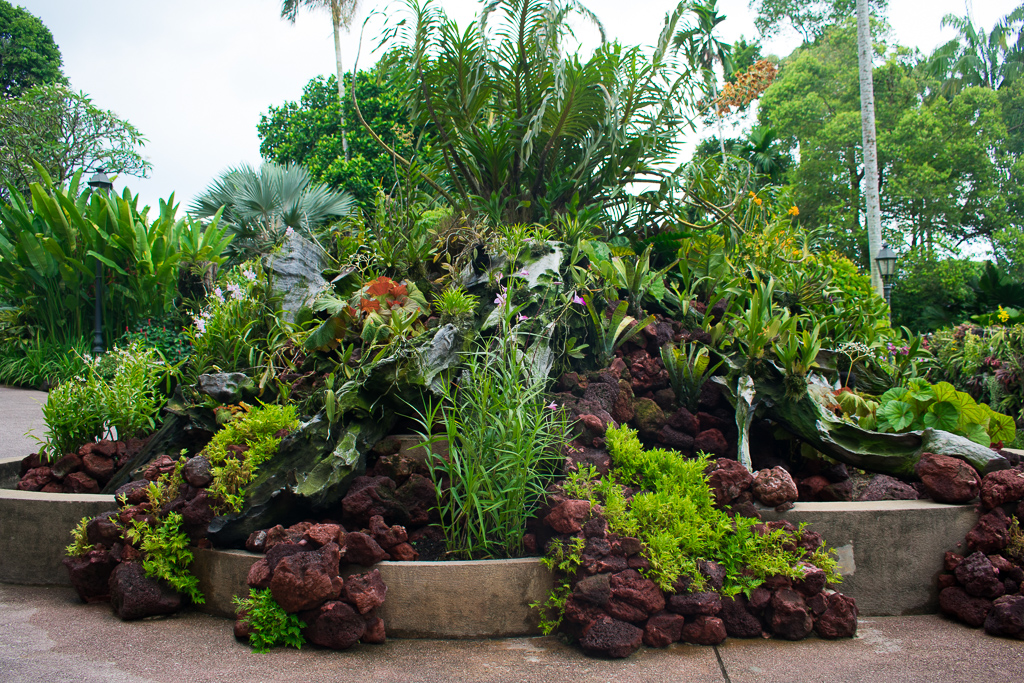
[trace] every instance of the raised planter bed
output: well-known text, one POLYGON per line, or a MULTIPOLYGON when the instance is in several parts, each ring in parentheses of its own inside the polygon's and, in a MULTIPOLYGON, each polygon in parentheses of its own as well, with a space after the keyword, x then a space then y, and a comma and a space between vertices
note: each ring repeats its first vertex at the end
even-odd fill
MULTIPOLYGON (((948 506, 922 500, 840 503, 799 503, 788 512, 761 511, 766 520, 785 519, 798 524, 806 521, 838 549, 844 577, 842 591, 856 599, 862 617, 932 613, 938 610, 936 579, 946 550, 962 551, 962 539, 978 519, 974 506, 948 506)), ((542 599, 551 586, 551 575, 534 559, 466 562, 384 562, 376 565, 389 589, 382 613, 390 635, 398 637, 491 637, 536 634, 535 617, 528 603, 542 599)), ((1 490, 0 495, 0 582, 35 584, 68 584, 67 573, 61 562, 70 532, 81 517, 115 509, 113 496, 54 494, 1 490)), ((202 610, 227 617, 233 613, 231 596, 246 593, 245 576, 258 555, 242 551, 197 550, 194 568, 208 601, 202 610)))

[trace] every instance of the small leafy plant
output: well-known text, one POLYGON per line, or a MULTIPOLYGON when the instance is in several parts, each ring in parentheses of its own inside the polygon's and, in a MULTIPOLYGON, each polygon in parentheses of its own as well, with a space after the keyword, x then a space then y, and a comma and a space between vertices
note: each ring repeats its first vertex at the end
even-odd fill
POLYGON ((675 393, 678 403, 691 411, 696 410, 701 388, 707 377, 711 376, 722 365, 721 361, 712 366, 707 348, 696 344, 691 344, 680 350, 670 343, 661 348, 661 358, 668 374, 670 383, 675 393))
POLYGON ((289 614, 273 599, 270 589, 251 590, 247 598, 232 597, 240 619, 251 627, 249 642, 254 651, 265 654, 273 647, 280 645, 294 647, 300 650, 305 641, 301 631, 307 626, 295 614, 289 614))
POLYGON ((66 547, 65 552, 67 555, 72 557, 83 556, 93 549, 93 544, 88 543, 87 534, 87 525, 94 518, 90 517, 83 517, 71 532, 72 539, 72 543, 66 547))
POLYGON ((181 529, 183 519, 180 513, 172 512, 154 526, 135 518, 126 532, 127 539, 144 554, 143 567, 147 576, 165 581, 177 591, 188 595, 193 603, 202 604, 205 600, 198 588, 198 578, 189 572, 189 567, 194 559, 189 547, 189 538, 181 529))
POLYGON ((609 318, 598 313, 594 307, 590 297, 582 297, 593 324, 596 341, 595 348, 598 362, 602 368, 610 363, 614 355, 615 350, 634 337, 655 320, 654 316, 650 315, 638 322, 635 318, 626 314, 628 304, 624 301, 620 301, 609 318))

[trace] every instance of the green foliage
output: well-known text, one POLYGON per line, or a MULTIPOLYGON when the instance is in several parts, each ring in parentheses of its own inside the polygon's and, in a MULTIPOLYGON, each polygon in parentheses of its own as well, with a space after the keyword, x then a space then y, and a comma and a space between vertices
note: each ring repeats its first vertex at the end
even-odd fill
POLYGON ((169 316, 161 320, 148 319, 137 323, 121 337, 118 345, 123 347, 138 344, 141 348, 153 348, 166 363, 174 366, 178 365, 188 358, 192 351, 191 345, 186 334, 176 316, 169 316))
MULTIPOLYGON (((801 36, 805 44, 813 42, 821 37, 829 27, 856 13, 856 0, 752 0, 749 5, 757 14, 754 23, 761 35, 767 39, 790 28, 801 36)), ((870 0, 872 14, 877 17, 886 7, 889 0, 870 0)))
POLYGON ((188 536, 181 530, 182 516, 176 512, 171 512, 154 526, 136 519, 132 521, 132 526, 126 530, 126 536, 132 544, 144 553, 143 567, 147 576, 165 581, 178 592, 186 594, 194 604, 201 604, 206 601, 198 588, 198 579, 188 571, 194 556, 188 548, 189 542, 188 536))
MULTIPOLYGON (((82 338, 74 341, 67 345, 52 341, 42 334, 37 334, 26 340, 17 334, 25 328, 17 329, 9 327, 0 330, 0 384, 38 388, 54 386, 85 374, 86 366, 82 358, 91 348, 91 338, 82 338)), ((16 309, 7 309, 17 316, 16 309)))
POLYGON ((136 344, 126 349, 114 349, 105 357, 94 359, 87 357, 86 378, 79 377, 59 385, 50 391, 43 407, 43 415, 46 433, 41 452, 52 460, 106 433, 125 439, 152 432, 156 429, 156 418, 166 399, 157 389, 171 368, 158 360, 155 350, 143 348, 136 344), (109 377, 104 376, 103 365, 112 366, 109 377))
POLYGON ((256 476, 259 466, 276 455, 282 437, 277 434, 282 431, 291 432, 298 426, 297 406, 269 404, 251 408, 243 404, 241 414, 228 422, 214 436, 202 453, 212 465, 213 481, 208 489, 209 495, 218 501, 217 509, 224 513, 230 511, 237 512, 241 510, 244 503, 245 488, 256 476), (244 454, 237 453, 230 446, 246 446, 244 454))
POLYGON ((451 287, 444 290, 435 297, 435 308, 440 315, 443 323, 451 320, 455 320, 473 313, 478 305, 478 297, 467 293, 460 287, 451 287))
POLYGON ((249 643, 255 652, 265 653, 277 645, 290 646, 300 650, 305 641, 301 631, 307 626, 294 614, 289 614, 273 599, 270 588, 258 590, 251 589, 248 598, 233 597, 233 601, 240 619, 251 627, 249 643))
POLYGON ((565 413, 553 404, 546 405, 544 381, 532 375, 527 354, 520 351, 506 324, 503 329, 506 339, 499 339, 493 348, 482 348, 462 354, 465 367, 457 376, 457 385, 443 384, 440 401, 430 400, 424 412, 418 414, 421 434, 429 451, 440 438, 449 441, 447 458, 432 452, 427 462, 438 493, 438 508, 449 553, 463 558, 513 557, 522 554, 526 523, 545 496, 545 486, 552 481, 562 460, 560 449, 566 438, 567 427, 565 413))
POLYGON ((922 379, 913 379, 904 387, 896 387, 885 392, 878 400, 871 413, 860 418, 859 422, 862 427, 881 432, 901 432, 929 428, 947 431, 964 436, 984 446, 1003 441, 1010 442, 1015 438, 1016 428, 1012 418, 994 411, 986 404, 978 404, 969 394, 959 391, 946 381, 933 385, 922 379))
POLYGON ((36 17, 23 8, 14 6, 5 0, 0 0, 0 51, 0 99, 17 97, 26 89, 38 84, 60 82, 65 80, 61 70, 62 60, 60 52, 49 29, 36 17))
POLYGON ((87 533, 87 525, 94 517, 83 517, 71 532, 72 539, 72 543, 67 546, 65 550, 66 555, 74 557, 83 556, 93 549, 93 544, 88 542, 87 533))
MULTIPOLYGON (((341 145, 339 106, 336 76, 317 76, 306 84, 299 102, 286 102, 262 115, 257 130, 260 140, 260 153, 264 159, 280 164, 298 164, 307 168, 314 179, 335 189, 348 191, 363 208, 371 208, 379 187, 389 191, 399 182, 393 159, 362 126, 355 115, 350 96, 344 100, 346 131, 349 152, 347 160, 341 145)), ((413 129, 409 122, 402 92, 383 70, 358 71, 346 87, 353 89, 364 119, 388 146, 404 156, 411 156, 414 144, 423 131, 413 129)))
POLYGON ((138 197, 125 190, 122 196, 87 190, 80 193, 80 173, 75 175, 67 186, 55 185, 44 172, 42 184, 33 184, 31 209, 19 193, 11 197, 11 205, 0 204, 0 289, 22 308, 22 322, 57 342, 67 344, 85 337, 93 328, 97 267, 103 276, 103 338, 115 340, 127 327, 145 319, 162 317, 173 311, 182 222, 175 219, 177 208, 172 198, 160 202, 158 217, 150 219, 148 207, 138 209, 138 197))
POLYGON ((59 185, 82 169, 105 168, 107 172, 145 177, 151 166, 139 152, 146 140, 137 129, 111 112, 97 108, 85 93, 75 92, 61 83, 46 83, 29 88, 16 97, 0 98, 0 137, 5 143, 0 149, 0 176, 8 185, 0 185, 0 199, 10 201, 14 194, 29 195, 31 183, 45 182, 49 176, 59 185))
POLYGON ((538 611, 541 616, 538 626, 544 635, 549 635, 557 629, 564 617, 566 602, 572 591, 571 577, 575 575, 582 563, 582 553, 585 547, 585 539, 577 536, 564 541, 555 539, 549 544, 546 555, 541 558, 541 563, 555 575, 555 585, 544 601, 531 603, 530 607, 538 611))
POLYGON ((603 367, 610 363, 614 355, 615 350, 634 337, 655 320, 654 316, 650 315, 640 321, 626 314, 628 304, 624 301, 620 301, 609 317, 598 313, 592 302, 593 297, 583 297, 588 313, 592 322, 592 328, 596 341, 594 346, 597 356, 598 364, 603 367))
POLYGON ((693 412, 696 411, 700 391, 707 377, 711 376, 722 365, 721 361, 711 366, 708 349, 694 342, 679 349, 670 343, 662 347, 660 354, 678 403, 693 412))

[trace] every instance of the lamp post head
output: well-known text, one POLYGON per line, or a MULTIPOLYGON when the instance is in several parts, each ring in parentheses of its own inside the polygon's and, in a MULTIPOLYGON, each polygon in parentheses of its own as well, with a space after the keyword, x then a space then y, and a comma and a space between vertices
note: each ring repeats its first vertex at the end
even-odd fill
POLYGON ((883 243, 882 247, 874 258, 878 266, 880 275, 883 282, 887 284, 891 282, 895 274, 897 255, 887 244, 883 243))
POLYGON ((88 185, 95 190, 106 190, 108 191, 113 189, 113 183, 106 174, 104 167, 99 167, 97 170, 89 180, 88 185))

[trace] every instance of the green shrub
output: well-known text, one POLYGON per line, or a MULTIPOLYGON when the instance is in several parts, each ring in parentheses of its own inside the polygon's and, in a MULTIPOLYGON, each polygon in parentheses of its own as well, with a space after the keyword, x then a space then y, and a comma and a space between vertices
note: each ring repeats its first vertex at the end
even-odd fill
POLYGON ((300 650, 305 641, 301 631, 307 626, 294 614, 289 614, 273 599, 270 589, 250 590, 249 598, 232 597, 241 621, 250 625, 251 631, 249 642, 254 651, 262 653, 269 652, 270 648, 278 645, 295 647, 300 650))
POLYGON ((143 565, 146 575, 152 578, 165 581, 177 591, 188 595, 193 603, 202 604, 205 600, 198 588, 198 579, 188 571, 194 556, 189 549, 189 538, 181 529, 183 519, 179 512, 171 512, 154 526, 136 519, 126 531, 126 538, 144 554, 143 565))

